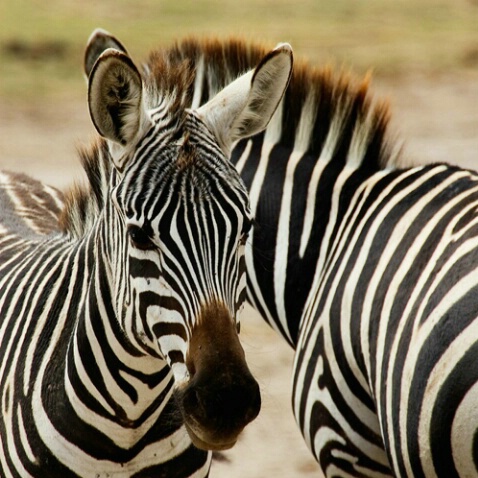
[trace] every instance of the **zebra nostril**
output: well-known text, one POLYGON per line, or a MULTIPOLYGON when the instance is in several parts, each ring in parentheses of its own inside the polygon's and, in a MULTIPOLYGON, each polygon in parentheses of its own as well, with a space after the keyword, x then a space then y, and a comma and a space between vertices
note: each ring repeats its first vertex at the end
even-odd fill
POLYGON ((189 388, 185 394, 183 399, 183 403, 186 410, 190 413, 197 417, 202 417, 206 415, 206 410, 204 404, 204 400, 202 399, 200 390, 193 386, 193 387, 189 388))

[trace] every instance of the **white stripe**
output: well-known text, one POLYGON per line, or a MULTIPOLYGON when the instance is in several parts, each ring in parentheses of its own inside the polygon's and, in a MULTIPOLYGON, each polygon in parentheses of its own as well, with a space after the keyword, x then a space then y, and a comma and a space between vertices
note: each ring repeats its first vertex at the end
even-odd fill
POLYGON ((253 139, 248 139, 250 140, 247 140, 245 148, 243 153, 237 162, 235 166, 240 175, 241 174, 244 167, 250 154, 252 147, 253 143, 253 139))
MULTIPOLYGON (((338 141, 342 134, 342 127, 344 119, 348 111, 345 107, 336 113, 331 123, 328 135, 324 145, 314 167, 308 187, 304 224, 301 239, 299 253, 300 257, 303 258, 310 236, 314 222, 315 216, 315 206, 317 199, 317 192, 320 179, 325 168, 331 160, 338 141)), ((326 243, 326 240, 322 241, 323 247, 326 243)))
POLYGON ((191 105, 191 109, 198 109, 201 105, 200 103, 203 92, 203 88, 205 68, 205 64, 204 55, 201 55, 196 65, 196 74, 194 84, 194 92, 192 101, 191 105))
POLYGON ((283 328, 286 332, 288 339, 292 340, 288 329, 287 316, 285 305, 286 284, 288 260, 290 225, 290 218, 293 211, 292 197, 294 185, 294 176, 296 168, 304 154, 308 150, 316 114, 315 94, 312 91, 308 96, 302 109, 297 130, 293 150, 288 160, 279 216, 278 228, 276 238, 276 243, 274 263, 274 287, 276 306, 279 320, 283 328))
MULTIPOLYGON (((273 148, 279 141, 281 136, 282 128, 283 101, 281 101, 266 130, 264 136, 262 149, 260 157, 260 161, 250 189, 250 204, 253 218, 256 214, 260 195, 270 157, 270 154, 273 148)), ((255 272, 253 256, 252 251, 254 250, 253 235, 252 233, 248 240, 246 250, 246 265, 250 281, 258 303, 254 303, 254 307, 262 309, 267 316, 263 318, 279 333, 281 333, 276 323, 273 319, 262 295, 255 272)), ((290 334, 286 327, 286 333, 290 341, 290 334)), ((247 295, 252 298, 251 294, 247 295)))
POLYGON ((22 444, 23 450, 26 454, 28 460, 33 464, 39 464, 38 461, 33 452, 28 441, 28 436, 24 424, 22 410, 20 404, 18 404, 17 409, 18 423, 20 440, 22 444))

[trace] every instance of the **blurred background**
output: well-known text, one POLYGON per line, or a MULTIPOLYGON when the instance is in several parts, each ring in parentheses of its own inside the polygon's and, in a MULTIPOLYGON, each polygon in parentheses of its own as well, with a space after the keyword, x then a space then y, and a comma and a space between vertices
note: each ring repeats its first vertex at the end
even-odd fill
MULTIPOLYGON (((414 161, 447 161, 478 170, 478 0, 243 0, 239 1, 151 0, 0 0, 0 168, 26 172, 55 186, 64 187, 82 176, 75 151, 77 145, 87 142, 94 135, 86 105, 86 87, 82 72, 83 49, 91 31, 98 26, 109 30, 123 42, 136 62, 140 63, 151 49, 189 35, 228 37, 232 35, 273 45, 281 41, 291 42, 297 57, 307 58, 311 63, 349 69, 359 78, 371 70, 373 74, 372 91, 379 97, 389 97, 392 107, 392 124, 404 146, 406 155, 414 161)), ((249 309, 241 335, 251 366, 261 382, 264 405, 259 419, 249 426, 238 445, 213 466, 211 477, 293 477, 320 476, 317 466, 310 457, 295 426, 290 407, 289 389, 292 353, 249 309)))
POLYGON ((81 77, 78 73, 85 41, 90 31, 98 25, 115 33, 129 48, 130 53, 136 58, 144 57, 154 45, 167 43, 186 35, 238 35, 248 39, 271 43, 289 41, 298 53, 320 63, 330 62, 352 66, 359 73, 371 68, 378 74, 402 74, 410 71, 433 72, 478 66, 478 5, 477 0, 343 0, 223 0, 219 1, 177 0, 84 0, 80 1, 68 0, 2 0, 0 11, 1 26, 0 33, 2 68, 1 95, 26 96, 38 99, 38 95, 56 95, 69 92, 71 88, 81 91, 81 77))

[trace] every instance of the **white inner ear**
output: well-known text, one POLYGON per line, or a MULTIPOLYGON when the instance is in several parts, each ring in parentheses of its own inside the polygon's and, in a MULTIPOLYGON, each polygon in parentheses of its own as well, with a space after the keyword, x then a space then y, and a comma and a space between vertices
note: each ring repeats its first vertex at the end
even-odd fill
POLYGON ((98 132, 117 145, 110 148, 117 166, 122 167, 120 157, 124 147, 134 145, 142 135, 148 123, 148 116, 143 103, 143 89, 141 77, 137 69, 127 55, 114 49, 108 49, 99 58, 90 74, 88 99, 91 117, 98 132))
POLYGON ((228 153, 233 142, 234 123, 239 118, 247 103, 248 95, 251 89, 251 83, 254 72, 255 71, 251 70, 234 81, 222 90, 213 98, 207 103, 198 109, 197 113, 201 119, 205 122, 214 134, 219 144, 224 151, 228 153))
POLYGON ((229 155, 232 145, 238 140, 258 133, 266 128, 278 105, 288 85, 292 69, 292 51, 289 45, 281 44, 265 56, 257 68, 243 75, 230 84, 207 103, 198 109, 196 113, 208 126, 215 135, 224 152, 229 155))
POLYGON ((288 44, 280 44, 264 59, 254 72, 252 79, 252 85, 246 105, 244 109, 234 123, 236 129, 235 133, 238 137, 251 136, 265 129, 270 120, 277 108, 279 103, 282 98, 289 83, 292 71, 292 50, 288 44))

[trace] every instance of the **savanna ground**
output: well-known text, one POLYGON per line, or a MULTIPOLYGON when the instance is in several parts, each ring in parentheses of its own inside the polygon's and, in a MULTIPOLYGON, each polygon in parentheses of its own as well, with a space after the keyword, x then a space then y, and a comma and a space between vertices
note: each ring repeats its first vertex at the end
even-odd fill
MULTIPOLYGON (((83 48, 89 34, 98 25, 114 33, 126 44, 133 57, 141 61, 152 47, 189 35, 228 37, 234 35, 271 44, 286 40, 293 45, 296 54, 318 64, 331 64, 352 70, 358 78, 373 70, 372 91, 376 97, 388 97, 391 103, 393 128, 404 145, 405 156, 416 162, 446 161, 478 170, 478 0, 371 0, 360 2, 353 0, 262 0, 222 1, 86 0, 79 2, 71 0, 3 0, 0 4, 0 168, 26 172, 53 185, 63 188, 82 175, 75 153, 76 146, 88 141, 93 135, 85 100, 86 89, 81 70, 83 48)), ((292 351, 249 309, 244 318, 242 339, 250 365, 261 384, 264 403, 260 417, 248 427, 236 447, 224 454, 224 460, 213 464, 212 477, 287 478, 320 475, 295 426, 291 411, 289 394, 292 351)))

